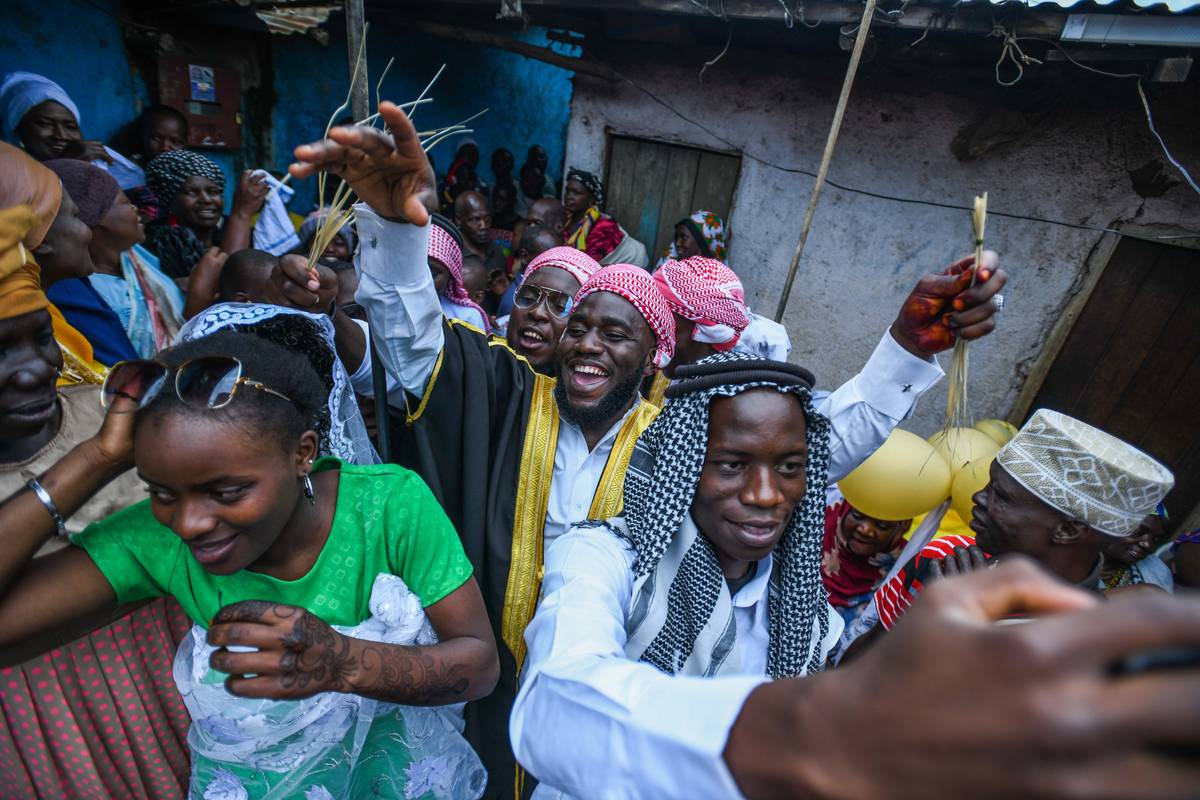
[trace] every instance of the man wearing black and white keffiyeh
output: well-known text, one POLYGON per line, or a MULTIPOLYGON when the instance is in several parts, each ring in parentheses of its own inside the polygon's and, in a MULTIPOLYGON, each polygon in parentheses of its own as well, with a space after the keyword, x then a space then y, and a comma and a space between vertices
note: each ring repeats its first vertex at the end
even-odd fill
MULTIPOLYGON (((783 678, 818 672, 842 628, 840 617, 830 613, 819 570, 824 522, 824 496, 829 460, 829 422, 811 407, 812 374, 801 368, 728 351, 678 370, 664 410, 639 439, 626 474, 623 517, 578 524, 549 549, 542 604, 526 633, 530 654, 512 724, 513 740, 522 763, 538 762, 539 736, 522 734, 548 696, 529 697, 541 666, 559 654, 585 648, 613 656, 588 677, 587 688, 604 696, 605 704, 574 701, 570 720, 560 720, 587 748, 589 723, 601 723, 614 707, 637 715, 637 697, 653 696, 669 706, 656 712, 670 715, 671 692, 657 692, 672 675, 746 680, 747 691, 766 677, 783 678)), ((693 703, 676 711, 692 719, 696 737, 726 731, 745 697, 738 691, 729 703, 693 703)), ((730 788, 728 773, 690 763, 682 747, 672 768, 688 771, 690 780, 730 788)), ((536 797, 568 796, 579 792, 570 775, 559 776, 551 770, 540 777, 568 792, 540 785, 536 797)), ((558 692, 543 678, 538 692, 558 692)))
POLYGON ((721 353, 704 359, 698 366, 681 369, 682 379, 668 391, 672 400, 636 445, 626 477, 624 519, 611 524, 635 551, 635 617, 626 621, 629 641, 625 652, 670 674, 722 675, 728 665, 740 673, 731 587, 744 577, 723 568, 731 560, 753 575, 771 563, 774 575, 761 575, 769 584, 769 650, 766 673, 775 678, 796 676, 820 670, 825 656, 818 644, 831 633, 828 608, 819 569, 824 522, 824 491, 829 460, 829 422, 811 408, 812 375, 805 370, 777 362, 755 361, 737 353, 721 353), (710 429, 710 406, 716 398, 732 397, 752 389, 771 389, 794 396, 803 415, 803 431, 763 431, 777 445, 789 434, 800 433, 807 444, 802 487, 814 487, 782 517, 787 525, 761 561, 745 563, 722 550, 716 531, 697 530, 693 506, 694 498, 709 456, 709 443, 725 432, 710 429))

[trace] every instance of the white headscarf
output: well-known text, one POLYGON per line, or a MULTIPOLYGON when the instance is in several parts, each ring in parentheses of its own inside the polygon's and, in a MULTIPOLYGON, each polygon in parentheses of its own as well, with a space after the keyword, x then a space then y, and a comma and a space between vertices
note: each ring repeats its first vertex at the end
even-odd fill
POLYGON ((43 76, 30 72, 16 71, 8 74, 0 85, 0 119, 5 137, 16 143, 16 128, 30 109, 48 100, 53 100, 61 104, 71 111, 77 123, 81 122, 78 107, 59 84, 43 76))
POLYGON ((298 324, 282 336, 275 330, 266 338, 312 359, 314 346, 327 349, 331 366, 323 368, 314 362, 318 374, 329 389, 327 404, 330 418, 330 429, 321 444, 321 455, 331 455, 354 464, 375 464, 380 460, 371 442, 344 366, 336 354, 333 325, 328 317, 274 305, 239 303, 222 303, 213 306, 189 320, 180 331, 174 343, 189 342, 227 328, 265 335, 266 322, 284 316, 294 317, 298 324), (315 332, 317 341, 311 337, 315 332))

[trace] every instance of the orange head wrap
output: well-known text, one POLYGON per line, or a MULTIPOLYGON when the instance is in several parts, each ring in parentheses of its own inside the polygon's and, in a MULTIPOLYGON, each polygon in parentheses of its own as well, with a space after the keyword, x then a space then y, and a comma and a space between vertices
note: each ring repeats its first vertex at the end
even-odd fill
POLYGON ((62 200, 62 184, 55 173, 14 146, 0 142, 0 175, 4 176, 0 184, 0 208, 22 205, 30 206, 38 221, 28 232, 22 241, 25 248, 32 250, 41 244, 57 214, 62 200))
POLYGON ((40 286, 40 271, 22 242, 41 221, 28 205, 20 205, 0 210, 0 319, 9 319, 46 308, 50 304, 40 286))

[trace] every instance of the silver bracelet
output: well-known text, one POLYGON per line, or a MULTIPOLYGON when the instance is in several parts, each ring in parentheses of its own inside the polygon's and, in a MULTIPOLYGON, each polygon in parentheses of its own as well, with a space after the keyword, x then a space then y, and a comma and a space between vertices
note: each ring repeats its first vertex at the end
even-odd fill
POLYGON ((31 490, 46 509, 50 515, 56 526, 56 532, 58 536, 63 536, 67 534, 66 522, 49 494, 36 478, 32 478, 26 483, 27 487, 31 490))

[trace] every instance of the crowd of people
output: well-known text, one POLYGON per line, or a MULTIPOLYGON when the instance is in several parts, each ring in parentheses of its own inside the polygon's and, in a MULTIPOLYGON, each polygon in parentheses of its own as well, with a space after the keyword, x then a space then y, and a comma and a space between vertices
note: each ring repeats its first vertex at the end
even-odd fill
POLYGON ((995 253, 965 258, 920 279, 856 376, 829 392, 793 363, 786 328, 752 313, 729 257, 732 240, 726 221, 703 209, 678 222, 670 249, 656 260, 609 215, 600 176, 568 168, 560 190, 548 176, 546 150, 532 145, 515 179, 512 152, 494 151, 491 186, 480 178, 478 145, 464 139, 440 180, 404 112, 382 102, 387 131, 349 124, 297 149, 288 177, 244 171, 225 215, 223 170, 187 145, 187 117, 154 105, 139 120, 144 152, 131 159, 83 135, 77 106, 48 78, 19 71, 0 84, 0 269, 0 702, 0 795, 16 797, 256 798, 705 797, 1195 797, 1200 781, 1200 605, 1185 590, 1200 586, 1200 532, 1181 532, 1164 510, 1173 474, 1134 446, 1052 409, 1038 409, 1020 430, 997 433, 957 531, 947 521, 955 459, 898 428, 944 376, 937 355, 993 331, 1006 274, 995 253), (290 184, 323 173, 345 182, 356 198, 351 221, 324 207, 297 219, 286 210, 290 184), (930 491, 931 462, 946 480, 930 491))

